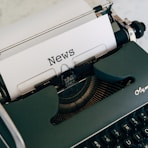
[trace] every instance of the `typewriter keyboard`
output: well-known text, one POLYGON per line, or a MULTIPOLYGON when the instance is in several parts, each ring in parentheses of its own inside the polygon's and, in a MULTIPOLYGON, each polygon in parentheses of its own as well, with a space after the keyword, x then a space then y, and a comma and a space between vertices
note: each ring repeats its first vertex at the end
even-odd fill
POLYGON ((145 105, 141 107, 127 115, 122 118, 109 126, 101 131, 98 132, 92 136, 91 136, 82 142, 78 144, 75 148, 127 148, 148 148, 148 104, 145 104, 145 105))

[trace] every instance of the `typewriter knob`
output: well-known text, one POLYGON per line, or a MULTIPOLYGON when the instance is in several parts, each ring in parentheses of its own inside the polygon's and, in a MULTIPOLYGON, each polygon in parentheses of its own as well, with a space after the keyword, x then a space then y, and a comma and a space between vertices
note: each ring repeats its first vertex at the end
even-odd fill
POLYGON ((130 26, 134 29, 136 37, 137 38, 139 38, 143 36, 144 34, 145 29, 146 31, 146 27, 144 23, 136 21, 133 21, 131 25, 130 26))

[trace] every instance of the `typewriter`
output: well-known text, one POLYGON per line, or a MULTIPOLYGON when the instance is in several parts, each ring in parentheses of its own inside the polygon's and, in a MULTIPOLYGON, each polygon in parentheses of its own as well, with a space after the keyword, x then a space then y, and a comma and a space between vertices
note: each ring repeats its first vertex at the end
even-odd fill
POLYGON ((104 4, 91 8, 82 0, 63 0, 50 9, 46 10, 35 15, 31 16, 0 30, 1 37, 0 46, 0 137, 0 147, 8 148, 15 147, 22 148, 26 147, 33 148, 38 148, 42 147, 46 148, 102 148, 143 147, 148 147, 148 70, 147 64, 148 62, 148 55, 141 47, 136 44, 136 39, 142 37, 146 28, 143 22, 135 21, 130 21, 127 19, 122 19, 116 14, 112 8, 113 3, 110 1, 104 4))

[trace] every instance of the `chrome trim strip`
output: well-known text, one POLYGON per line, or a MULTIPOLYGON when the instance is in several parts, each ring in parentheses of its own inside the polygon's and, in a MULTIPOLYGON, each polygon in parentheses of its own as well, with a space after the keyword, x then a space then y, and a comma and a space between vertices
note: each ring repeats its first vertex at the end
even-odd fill
POLYGON ((13 122, 4 108, 0 103, 0 116, 4 122, 6 126, 10 132, 13 138, 17 148, 25 148, 26 147, 24 142, 19 132, 13 122))
POLYGON ((95 11, 92 10, 90 11, 89 11, 81 15, 71 19, 62 23, 51 28, 45 30, 36 34, 25 39, 13 44, 6 47, 0 50, 0 55, 3 51, 4 52, 11 49, 12 48, 13 48, 29 41, 36 38, 41 36, 54 30, 56 30, 56 29, 68 24, 76 20, 81 19, 81 18, 91 14, 95 11))
MULTIPOLYGON (((94 10, 91 10, 87 12, 71 19, 55 26, 51 28, 45 30, 36 34, 25 39, 13 44, 6 47, 2 49, 0 49, 0 55, 3 51, 4 52, 11 49, 12 48, 13 48, 22 44, 36 38, 41 36, 54 30, 56 30, 56 29, 68 24, 75 21, 76 20, 80 19, 84 17, 92 14, 93 12, 94 14, 94 10)), ((108 0, 108 3, 107 3, 101 6, 103 6, 103 8, 104 8, 108 7, 113 4, 112 0, 108 0)))
POLYGON ((2 136, 0 133, 0 138, 2 142, 3 142, 6 147, 6 148, 10 148, 10 147, 3 137, 2 136))

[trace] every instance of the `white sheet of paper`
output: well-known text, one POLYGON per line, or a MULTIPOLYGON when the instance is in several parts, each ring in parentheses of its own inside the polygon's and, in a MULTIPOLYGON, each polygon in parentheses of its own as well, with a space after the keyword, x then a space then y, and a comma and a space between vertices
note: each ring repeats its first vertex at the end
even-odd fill
POLYGON ((108 15, 104 15, 80 26, 72 29, 48 40, 36 45, 14 55, 4 59, 0 61, 0 72, 3 79, 5 83, 9 93, 12 99, 14 99, 17 97, 33 90, 35 85, 52 78, 52 77, 60 74, 64 71, 68 69, 72 68, 76 65, 93 57, 97 58, 116 48, 116 42, 112 28, 109 20, 108 15))

